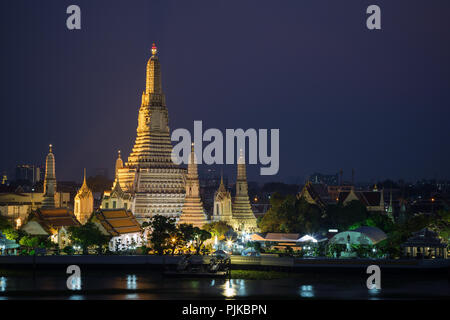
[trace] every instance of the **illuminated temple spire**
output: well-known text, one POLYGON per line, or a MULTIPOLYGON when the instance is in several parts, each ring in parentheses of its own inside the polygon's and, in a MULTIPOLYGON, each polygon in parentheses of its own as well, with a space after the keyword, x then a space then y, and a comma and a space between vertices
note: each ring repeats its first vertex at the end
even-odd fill
POLYGON ((168 217, 179 218, 182 210, 185 193, 185 179, 186 169, 180 167, 172 161, 172 145, 170 137, 169 121, 165 98, 162 88, 159 53, 154 43, 151 50, 151 56, 148 60, 146 68, 146 81, 139 110, 137 132, 135 143, 127 160, 122 166, 118 166, 119 160, 116 161, 116 168, 117 172, 116 179, 125 193, 133 197, 133 212, 138 220, 142 222, 155 215, 162 215, 168 217))
POLYGON ((146 79, 146 94, 156 93, 157 94, 162 94, 161 81, 161 72, 157 54, 157 48, 154 42, 151 50, 152 54, 151 58, 149 59, 147 64, 146 79))
POLYGON ((165 97, 162 91, 160 63, 157 54, 157 50, 154 44, 152 50, 152 55, 147 63, 146 76, 146 89, 142 95, 142 101, 138 117, 137 137, 134 146, 126 164, 129 167, 149 167, 153 166, 164 167, 177 167, 172 161, 171 154, 172 146, 170 138, 170 132, 168 124, 168 112, 165 101, 165 97))
POLYGON ((194 150, 194 143, 192 143, 190 156, 188 166, 188 171, 186 181, 186 196, 184 202, 182 213, 180 217, 179 224, 191 224, 195 227, 200 228, 207 223, 208 223, 206 215, 204 212, 203 205, 200 196, 198 173, 197 166, 197 162, 194 150))
POLYGON ((42 208, 55 208, 56 179, 55 172, 55 158, 52 152, 52 143, 49 146, 49 152, 46 158, 46 167, 44 183, 44 195, 43 199, 42 208))
POLYGON ((242 149, 240 151, 240 156, 238 160, 237 169, 236 193, 232 208, 233 228, 236 230, 248 232, 255 232, 257 228, 256 219, 253 213, 249 199, 248 192, 248 188, 246 174, 245 160, 242 149))
POLYGON ((231 194, 225 187, 223 180, 223 171, 221 174, 221 179, 219 187, 214 196, 214 203, 213 214, 212 219, 214 222, 223 221, 232 226, 232 203, 231 194))
POLYGON ((117 177, 118 170, 122 168, 123 166, 123 162, 121 158, 121 152, 122 151, 118 150, 118 158, 116 159, 115 168, 115 177, 117 177))
POLYGON ((93 198, 93 194, 90 188, 88 187, 86 179, 86 169, 84 169, 84 174, 83 183, 81 187, 78 191, 74 199, 75 208, 74 209, 74 213, 77 219, 83 224, 87 222, 93 212, 93 204, 94 200, 93 198))

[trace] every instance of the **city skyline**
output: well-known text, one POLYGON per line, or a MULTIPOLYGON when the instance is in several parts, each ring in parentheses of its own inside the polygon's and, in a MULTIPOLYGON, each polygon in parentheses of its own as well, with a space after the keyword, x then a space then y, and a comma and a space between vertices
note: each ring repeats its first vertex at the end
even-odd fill
MULTIPOLYGON (((444 146, 450 135, 444 121, 448 118, 449 78, 445 70, 449 69, 448 23, 443 12, 436 13, 432 4, 425 8, 413 1, 408 16, 402 13, 400 4, 383 3, 383 29, 377 35, 356 27, 364 22, 363 5, 344 9, 331 2, 327 9, 315 4, 289 4, 275 9, 263 4, 256 13, 252 11, 252 3, 240 4, 237 11, 210 4, 208 13, 196 12, 196 21, 189 20, 190 6, 167 4, 155 5, 139 2, 132 8, 114 1, 90 3, 80 1, 83 8, 83 28, 76 33, 64 29, 66 3, 54 5, 29 3, 21 2, 2 11, 2 25, 16 30, 14 36, 5 33, 3 59, 4 89, 2 114, 5 120, 0 130, 6 156, 0 158, 0 169, 12 173, 17 163, 43 164, 48 144, 54 144, 58 180, 81 181, 83 170, 105 167, 112 173, 117 150, 121 150, 125 160, 131 151, 139 106, 139 96, 145 85, 143 68, 149 56, 152 42, 156 42, 162 54, 163 87, 166 94, 171 132, 179 127, 192 130, 194 120, 202 120, 206 128, 280 128, 280 170, 277 176, 259 177, 259 165, 248 165, 249 181, 290 181, 292 177, 305 178, 314 172, 333 174, 343 168, 345 180, 350 180, 351 170, 355 168, 355 181, 374 181, 386 179, 413 181, 423 178, 449 179, 450 151, 444 146), (161 13, 149 20, 143 18, 152 10, 161 13), (246 15, 253 13, 251 25, 246 24, 246 15), (417 22, 408 24, 408 19, 420 16, 417 22), (338 19, 345 9, 346 19, 338 19), (313 11, 315 19, 307 16, 313 11), (119 20, 116 12, 123 12, 119 20)), ((232 177, 236 170, 234 165, 223 166, 224 173, 232 177)))

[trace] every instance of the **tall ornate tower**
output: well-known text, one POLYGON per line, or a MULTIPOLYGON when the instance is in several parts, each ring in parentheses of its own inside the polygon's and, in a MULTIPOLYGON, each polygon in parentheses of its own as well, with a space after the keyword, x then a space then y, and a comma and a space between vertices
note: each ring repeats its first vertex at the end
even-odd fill
POLYGON ((115 168, 115 178, 117 178, 118 172, 119 169, 123 168, 123 162, 121 158, 121 152, 122 151, 118 150, 118 158, 116 159, 115 168))
POLYGON ((232 209, 233 227, 236 231, 255 232, 257 229, 256 219, 252 211, 248 195, 248 187, 247 183, 245 161, 244 156, 241 149, 239 160, 238 158, 237 170, 236 193, 232 209))
POLYGON ((215 194, 214 199, 213 217, 212 218, 213 221, 222 221, 226 222, 231 225, 232 223, 232 207, 231 194, 225 187, 223 181, 223 177, 221 177, 221 181, 218 189, 215 194))
POLYGON ((84 170, 84 178, 83 183, 81 187, 78 191, 75 197, 74 202, 75 206, 74 213, 76 217, 81 224, 85 224, 87 222, 94 210, 93 205, 94 200, 92 192, 87 185, 86 180, 86 170, 84 170))
POLYGON ((200 228, 208 222, 206 215, 204 211, 202 202, 200 197, 199 182, 197 166, 197 163, 194 150, 194 145, 192 142, 191 152, 189 160, 188 169, 185 188, 186 192, 182 213, 180 217, 179 224, 191 224, 195 227, 200 228))
POLYGON ((388 215, 390 219, 394 222, 394 214, 392 195, 392 188, 390 191, 390 199, 389 206, 387 212, 388 215))
POLYGON ((171 160, 172 146, 170 138, 170 130, 168 124, 168 111, 166 106, 165 97, 162 91, 160 63, 158 58, 156 46, 153 44, 151 56, 147 63, 146 82, 146 88, 142 95, 142 100, 138 118, 137 137, 133 148, 128 160, 123 167, 117 169, 121 187, 125 193, 132 194, 134 213, 138 221, 142 222, 154 215, 178 218, 181 214, 185 195, 184 187, 186 170, 180 167, 171 160))
POLYGON ((55 208, 56 179, 55 172, 55 158, 52 152, 52 146, 50 143, 49 148, 49 152, 46 158, 46 169, 44 183, 44 195, 43 199, 42 208, 55 208))

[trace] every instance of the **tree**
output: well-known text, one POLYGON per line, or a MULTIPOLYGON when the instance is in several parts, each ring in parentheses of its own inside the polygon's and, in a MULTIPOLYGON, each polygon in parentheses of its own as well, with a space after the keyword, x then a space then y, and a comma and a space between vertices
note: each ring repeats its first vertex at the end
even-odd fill
POLYGON ((175 223, 175 219, 165 217, 161 215, 154 215, 151 219, 146 225, 150 227, 151 231, 149 238, 150 243, 151 243, 154 250, 159 254, 164 254, 164 250, 167 249, 172 248, 172 253, 174 250, 175 241, 171 241, 172 236, 176 235, 177 230, 175 223))
POLYGON ((3 232, 5 230, 13 227, 10 222, 7 218, 1 215, 0 216, 0 231, 3 232))
POLYGON ((191 242, 196 251, 198 255, 205 241, 212 237, 212 233, 206 230, 195 227, 191 224, 178 224, 178 229, 180 237, 180 244, 185 245, 189 242, 191 242))
POLYGON ((271 207, 259 222, 259 227, 262 232, 302 233, 313 233, 319 231, 323 222, 322 213, 318 207, 309 203, 303 198, 298 199, 292 195, 285 197, 283 197, 278 194, 274 194, 271 199, 271 207))
POLYGON ((367 219, 365 221, 364 225, 376 227, 382 230, 386 233, 390 233, 394 231, 395 229, 395 224, 392 220, 387 214, 379 213, 371 213, 367 219))
POLYGON ((2 232, 8 240, 17 240, 21 237, 25 235, 24 232, 22 232, 12 227, 9 227, 9 228, 2 230, 2 232))
POLYGON ((81 246, 83 250, 83 254, 88 254, 88 248, 92 246, 97 246, 97 250, 100 254, 102 246, 107 245, 110 240, 110 236, 104 235, 93 222, 89 222, 84 225, 76 227, 77 226, 72 226, 68 228, 69 238, 73 244, 81 246))
POLYGON ((49 239, 44 237, 37 236, 25 235, 20 239, 19 244, 22 246, 26 247, 28 253, 32 253, 36 248, 48 248, 53 246, 53 245, 49 239))
POLYGON ((442 239, 447 242, 449 242, 450 238, 450 211, 448 210, 439 210, 436 215, 436 219, 432 220, 431 219, 430 228, 437 232, 442 239))
POLYGON ((194 240, 193 244, 196 251, 197 256, 198 255, 202 247, 204 242, 212 237, 211 233, 205 230, 203 230, 197 227, 194 227, 194 240))
POLYGON ((329 205, 326 210, 326 224, 328 228, 336 228, 342 230, 354 229, 364 224, 364 223, 368 217, 368 213, 366 208, 359 200, 354 200, 345 205, 340 204, 336 205, 329 205))
POLYGON ((217 236, 219 240, 223 238, 224 238, 225 235, 232 227, 227 224, 227 223, 223 221, 219 221, 217 222, 212 222, 208 224, 205 224, 202 229, 203 229, 209 232, 214 236, 217 236))

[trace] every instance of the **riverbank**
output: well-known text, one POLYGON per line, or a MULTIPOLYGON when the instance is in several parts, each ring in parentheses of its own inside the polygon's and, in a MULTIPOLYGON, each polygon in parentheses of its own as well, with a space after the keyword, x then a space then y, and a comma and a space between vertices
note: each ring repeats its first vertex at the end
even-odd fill
MULTIPOLYGON (((231 256, 232 269, 250 270, 303 272, 314 271, 329 271, 364 270, 370 265, 379 265, 383 270, 400 271, 419 271, 448 272, 450 265, 450 259, 442 260, 433 259, 431 260, 420 260, 412 259, 408 260, 354 259, 328 259, 324 258, 306 259, 287 257, 266 256, 256 257, 231 256)), ((5 269, 47 269, 58 268, 72 264, 91 268, 110 269, 116 268, 121 269, 125 268, 147 270, 159 270, 164 268, 165 266, 177 264, 182 256, 169 256, 147 255, 125 256, 117 255, 107 256, 85 255, 76 255, 70 256, 66 256, 0 256, 0 268, 5 269)), ((208 264, 211 256, 196 256, 192 258, 199 263, 208 264)))

